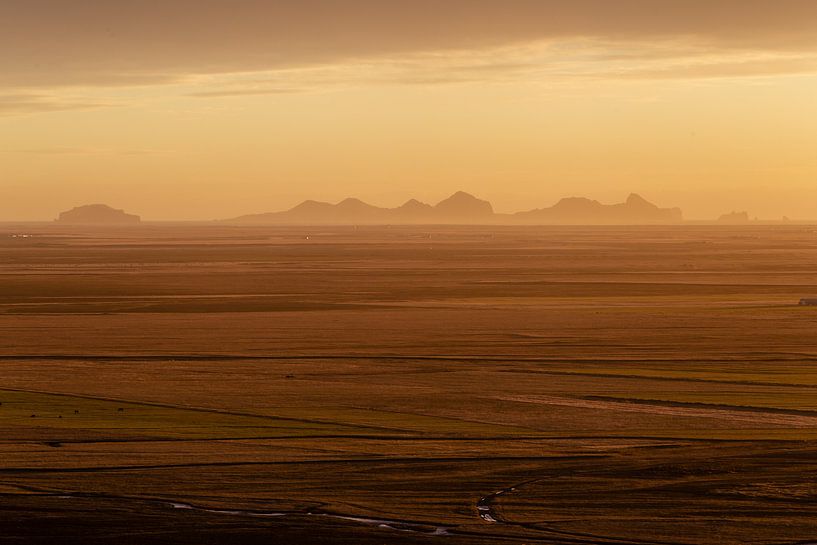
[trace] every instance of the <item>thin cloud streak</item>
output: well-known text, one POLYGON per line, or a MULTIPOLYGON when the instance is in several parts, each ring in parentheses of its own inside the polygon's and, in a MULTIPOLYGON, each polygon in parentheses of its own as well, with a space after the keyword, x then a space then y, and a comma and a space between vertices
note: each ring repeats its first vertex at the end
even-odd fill
POLYGON ((307 89, 288 89, 266 88, 249 88, 245 89, 205 91, 189 93, 185 96, 200 98, 227 98, 231 97, 276 95, 302 93, 307 89))
POLYGON ((186 95, 205 98, 306 93, 367 86, 423 86, 516 83, 547 86, 580 85, 589 79, 606 81, 732 78, 753 78, 817 73, 817 53, 780 53, 736 51, 715 51, 679 41, 622 44, 592 40, 565 42, 542 42, 478 51, 459 50, 445 53, 426 53, 395 58, 365 59, 324 66, 257 73, 210 76, 195 84, 212 90, 191 92, 186 95))
POLYGON ((14 116, 77 110, 84 110, 110 107, 111 105, 106 103, 98 102, 66 100, 58 97, 40 94, 8 94, 6 95, 0 95, 0 117, 14 116))
POLYGON ((122 149, 71 147, 67 146, 65 147, 50 147, 23 149, 12 149, 0 150, 0 153, 9 154, 37 155, 50 156, 74 156, 97 155, 163 155, 170 154, 175 152, 167 150, 151 149, 122 149))

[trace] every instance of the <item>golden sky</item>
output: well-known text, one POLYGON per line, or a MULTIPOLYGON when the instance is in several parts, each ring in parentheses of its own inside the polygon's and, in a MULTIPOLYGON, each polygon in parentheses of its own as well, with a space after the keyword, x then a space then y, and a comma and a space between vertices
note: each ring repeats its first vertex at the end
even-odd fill
POLYGON ((817 218, 817 2, 811 0, 230 0, 3 0, 0 4, 0 220, 52 219, 60 210, 100 201, 152 219, 212 219, 287 208, 306 198, 336 201, 351 195, 387 207, 414 197, 434 202, 461 188, 489 200, 502 212, 548 206, 563 196, 587 196, 614 203, 635 191, 662 206, 681 206, 688 218, 710 218, 735 209, 763 218, 817 218))

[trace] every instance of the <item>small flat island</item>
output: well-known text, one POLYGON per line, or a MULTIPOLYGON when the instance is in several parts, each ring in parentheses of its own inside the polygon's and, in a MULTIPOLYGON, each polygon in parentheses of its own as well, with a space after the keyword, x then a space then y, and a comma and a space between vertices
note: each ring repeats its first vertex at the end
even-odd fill
POLYGON ((105 204, 92 204, 74 208, 74 209, 61 213, 55 221, 62 224, 86 225, 90 224, 113 225, 129 225, 138 224, 142 221, 139 216, 127 213, 123 210, 119 209, 115 209, 105 204))

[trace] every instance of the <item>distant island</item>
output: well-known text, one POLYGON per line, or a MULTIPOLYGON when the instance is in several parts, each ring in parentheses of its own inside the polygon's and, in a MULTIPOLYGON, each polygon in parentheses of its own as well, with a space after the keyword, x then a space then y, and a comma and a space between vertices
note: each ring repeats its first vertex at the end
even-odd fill
POLYGON ((727 214, 721 215, 718 219, 718 223, 737 224, 744 224, 750 222, 750 217, 748 212, 737 212, 733 211, 733 212, 727 214))
POLYGON ((648 224, 679 223, 683 221, 682 211, 677 208, 661 208, 636 194, 631 194, 624 203, 606 205, 594 200, 583 198, 567 198, 548 208, 542 208, 514 214, 496 214, 491 203, 461 191, 433 206, 413 199, 396 208, 384 208, 371 205, 355 198, 348 198, 336 204, 308 200, 286 211, 247 215, 223 221, 235 224, 417 224, 561 224, 648 224))
MULTIPOLYGON (((671 225, 685 223, 682 210, 676 207, 665 209, 632 192, 623 203, 606 204, 584 197, 565 197, 551 206, 512 213, 497 213, 490 202, 463 191, 459 191, 434 205, 411 199, 397 207, 391 208, 374 206, 356 198, 348 198, 336 203, 307 200, 288 210, 240 216, 215 222, 228 225, 475 225, 671 225)), ((60 213, 54 223, 72 225, 134 225, 142 223, 141 217, 104 204, 88 204, 60 213)), ((714 220, 692 222, 726 225, 776 223, 752 218, 746 211, 731 211, 714 220)), ((788 223, 793 221, 784 216, 778 223, 788 223)))
POLYGON ((103 204, 93 204, 77 207, 68 211, 61 213, 55 221, 62 224, 70 224, 81 225, 85 224, 104 225, 131 225, 140 223, 141 219, 139 216, 125 213, 123 210, 119 210, 103 204))
POLYGON ((336 204, 308 200, 287 211, 243 216, 226 221, 234 223, 309 224, 382 224, 386 223, 407 224, 464 223, 490 222, 495 215, 491 204, 464 192, 458 192, 434 206, 411 199, 398 208, 383 208, 374 206, 354 198, 348 198, 336 204))
POLYGON ((605 205, 597 201, 584 198, 564 198, 552 207, 533 210, 515 214, 515 218, 526 223, 578 224, 641 224, 664 223, 679 223, 683 221, 682 211, 678 208, 661 208, 649 202, 638 194, 630 194, 625 203, 605 205))

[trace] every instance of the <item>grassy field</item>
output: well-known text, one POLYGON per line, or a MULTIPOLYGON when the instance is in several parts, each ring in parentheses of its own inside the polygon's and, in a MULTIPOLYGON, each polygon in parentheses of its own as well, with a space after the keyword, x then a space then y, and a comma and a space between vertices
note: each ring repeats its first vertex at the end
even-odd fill
POLYGON ((0 240, 0 543, 351 543, 446 543, 791 544, 817 541, 817 308, 797 306, 801 297, 817 296, 817 230, 808 227, 514 228, 497 227, 233 228, 214 226, 149 226, 102 231, 46 225, 2 225, 0 240))

